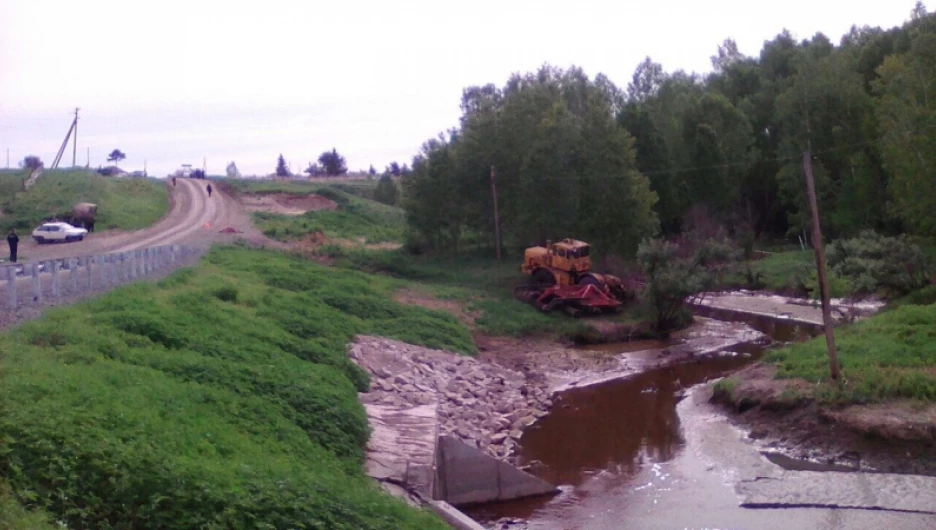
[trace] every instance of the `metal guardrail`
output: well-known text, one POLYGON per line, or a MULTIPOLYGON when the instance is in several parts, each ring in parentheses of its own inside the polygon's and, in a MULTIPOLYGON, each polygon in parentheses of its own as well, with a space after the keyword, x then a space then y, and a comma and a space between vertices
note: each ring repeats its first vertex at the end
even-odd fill
POLYGON ((100 290, 147 278, 154 273, 186 264, 202 253, 200 249, 182 245, 165 245, 131 251, 89 256, 47 260, 30 264, 0 266, 0 285, 3 289, 1 307, 13 311, 25 305, 30 305, 96 290, 100 290), (32 278, 28 286, 26 278, 32 278))

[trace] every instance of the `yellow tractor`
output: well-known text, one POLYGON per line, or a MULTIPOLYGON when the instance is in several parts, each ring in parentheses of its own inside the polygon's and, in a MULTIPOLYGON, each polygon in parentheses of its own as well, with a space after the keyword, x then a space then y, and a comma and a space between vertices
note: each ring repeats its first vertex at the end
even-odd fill
POLYGON ((539 246, 527 248, 524 253, 524 259, 521 269, 522 273, 530 277, 532 281, 527 285, 518 287, 515 291, 517 298, 533 303, 545 311, 560 308, 575 316, 585 312, 603 312, 617 309, 625 302, 632 298, 621 279, 612 275, 592 272, 589 243, 569 238, 556 242, 547 241, 546 247, 539 246))

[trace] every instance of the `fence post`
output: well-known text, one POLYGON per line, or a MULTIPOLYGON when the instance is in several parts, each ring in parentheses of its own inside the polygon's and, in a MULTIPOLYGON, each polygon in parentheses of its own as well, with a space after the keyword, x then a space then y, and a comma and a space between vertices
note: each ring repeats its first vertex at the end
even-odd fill
POLYGON ((87 275, 87 287, 88 291, 93 290, 93 286, 92 265, 94 258, 90 256, 83 258, 83 260, 87 275))
POLYGON ((138 256, 137 265, 137 276, 140 277, 145 276, 146 252, 145 248, 144 250, 140 250, 136 251, 138 256))
POLYGON ((34 300, 38 302, 42 302, 43 297, 39 268, 39 263, 33 263, 31 272, 32 280, 33 292, 34 300))
POLYGON ((69 278, 70 288, 73 294, 77 294, 78 290, 78 258, 69 258, 69 278))
POLYGON ((15 310, 17 307, 16 276, 15 267, 9 265, 6 269, 7 291, 7 306, 9 310, 15 310))
POLYGON ((52 299, 57 299, 60 297, 59 274, 59 264, 58 260, 51 260, 52 289, 52 299))
POLYGON ((100 255, 95 258, 98 264, 98 269, 101 287, 104 288, 109 285, 109 278, 110 278, 108 269, 109 263, 109 255, 100 255))

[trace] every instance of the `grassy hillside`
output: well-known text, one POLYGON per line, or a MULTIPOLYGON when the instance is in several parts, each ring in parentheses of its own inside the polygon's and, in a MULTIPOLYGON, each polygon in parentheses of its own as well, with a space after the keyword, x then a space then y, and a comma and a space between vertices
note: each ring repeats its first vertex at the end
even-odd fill
POLYGON ((317 194, 328 198, 338 204, 339 209, 335 211, 312 211, 300 216, 291 216, 265 212, 254 213, 254 224, 269 237, 282 241, 293 241, 315 232, 320 231, 330 238, 338 238, 369 243, 402 242, 406 225, 405 214, 402 209, 377 202, 367 198, 367 190, 373 191, 374 183, 370 181, 352 181, 341 183, 322 184, 297 181, 266 181, 226 180, 234 191, 241 193, 285 193, 299 195, 317 194))
POLYGON ((115 229, 132 230, 146 227, 156 222, 168 212, 169 202, 168 191, 164 183, 151 179, 127 179, 103 177, 83 169, 45 171, 29 191, 22 191, 22 182, 27 176, 25 172, 0 171, 0 231, 6 232, 12 227, 29 232, 44 219, 53 216, 67 216, 76 202, 90 202, 99 205, 95 230, 115 229))
POLYGON ((411 509, 381 492, 361 471, 368 424, 355 392, 367 388, 366 375, 347 359, 344 347, 356 333, 380 334, 413 343, 470 353, 475 350, 468 332, 452 315, 393 303, 391 293, 400 283, 392 279, 321 266, 282 254, 229 247, 212 250, 199 267, 179 272, 157 285, 133 285, 75 307, 50 311, 42 318, 0 336, 0 373, 3 389, 0 418, 0 475, 6 478, 17 497, 75 528, 278 528, 399 529, 445 528, 433 517, 411 509))

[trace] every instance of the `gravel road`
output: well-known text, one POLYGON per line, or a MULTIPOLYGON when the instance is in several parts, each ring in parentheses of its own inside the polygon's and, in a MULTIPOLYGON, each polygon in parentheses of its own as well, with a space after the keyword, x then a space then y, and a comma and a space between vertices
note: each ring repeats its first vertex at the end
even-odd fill
POLYGON ((91 233, 81 242, 42 245, 37 244, 30 238, 22 237, 19 253, 22 257, 21 262, 28 263, 45 260, 120 252, 173 243, 196 245, 232 240, 234 236, 247 237, 256 242, 265 238, 251 227, 249 217, 244 211, 238 199, 226 193, 216 183, 210 199, 206 191, 207 181, 179 178, 175 187, 169 185, 170 195, 170 211, 152 227, 130 232, 112 230, 91 233), (219 231, 229 227, 244 233, 241 234, 220 234, 219 231))
MULTIPOLYGON (((214 243, 229 243, 241 237, 256 245, 278 248, 284 245, 266 237, 252 226, 249 215, 245 211, 238 198, 220 188, 225 186, 214 183, 211 198, 207 193, 207 181, 179 178, 175 187, 169 186, 171 203, 169 213, 153 226, 132 232, 110 231, 92 233, 81 242, 45 245, 40 245, 24 237, 20 245, 21 263, 28 264, 46 260, 88 256, 129 251, 170 244, 181 244, 204 250, 214 243)), ((61 296, 54 300, 47 294, 44 300, 24 305, 15 311, 7 311, 4 303, 0 303, 0 332, 23 321, 38 317, 46 307, 67 305, 110 290, 117 286, 97 286, 92 290, 79 293, 70 292, 63 274, 61 296)), ((137 281, 153 281, 163 278, 179 268, 196 264, 199 256, 193 256, 170 267, 157 271, 137 281)), ((31 278, 21 277, 18 281, 18 289, 24 293, 31 289, 31 278)), ((43 273, 43 291, 51 292, 51 276, 43 273)), ((5 285, 0 285, 0 294, 5 302, 5 285)))

